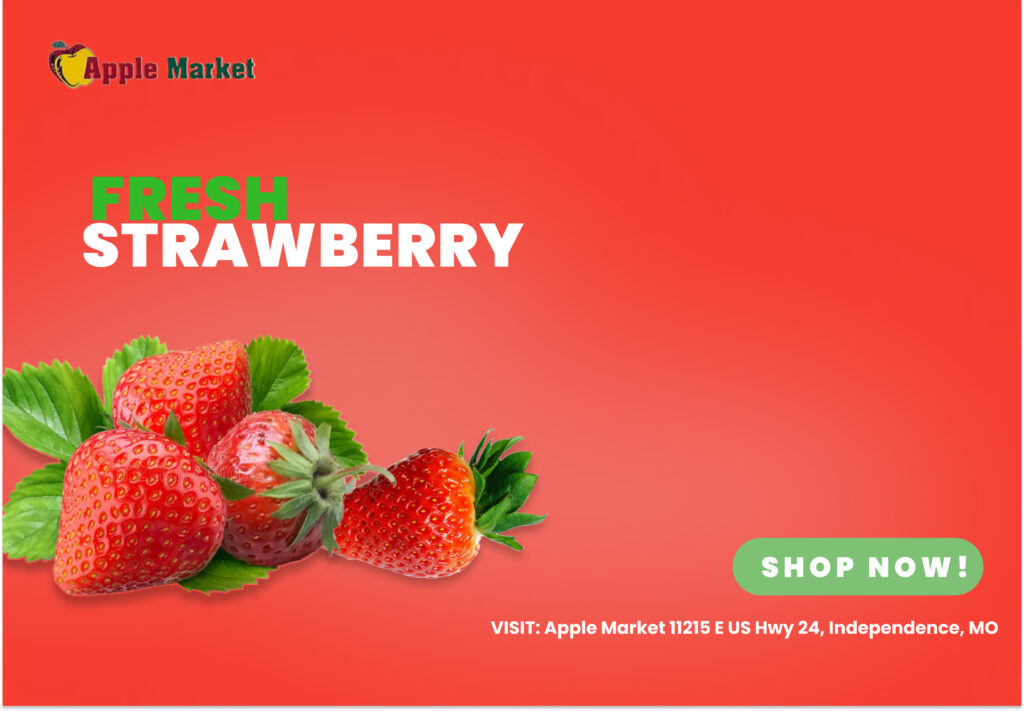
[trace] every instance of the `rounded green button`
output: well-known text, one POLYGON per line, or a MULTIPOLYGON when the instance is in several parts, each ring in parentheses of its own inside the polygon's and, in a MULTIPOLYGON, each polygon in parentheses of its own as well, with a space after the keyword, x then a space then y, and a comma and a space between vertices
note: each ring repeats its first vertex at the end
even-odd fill
POLYGON ((746 542, 736 552, 733 562, 734 578, 744 590, 757 595, 960 595, 973 589, 981 579, 983 570, 982 556, 973 544, 961 538, 757 538, 746 542))

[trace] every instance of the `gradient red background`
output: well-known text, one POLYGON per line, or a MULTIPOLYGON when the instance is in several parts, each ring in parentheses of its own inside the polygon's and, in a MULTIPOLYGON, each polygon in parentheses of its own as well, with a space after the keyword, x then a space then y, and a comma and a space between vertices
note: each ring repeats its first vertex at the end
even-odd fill
MULTIPOLYGON (((52 584, 50 565, 4 561, 4 702, 8 704, 717 704, 1020 704, 1020 47, 1018 2, 821 2, 685 3, 343 6, 207 4, 200 15, 130 3, 7 3, 4 7, 4 366, 66 358, 96 379, 109 352, 135 335, 155 333, 175 347, 270 333, 303 345, 315 378, 310 394, 340 406, 376 463, 388 463, 421 446, 453 446, 488 429, 526 436, 540 480, 527 508, 551 519, 521 534, 522 554, 489 544, 467 572, 443 581, 415 581, 323 555, 279 571, 256 588, 210 598, 171 587, 97 599, 68 599, 52 584), (90 220, 92 175, 222 175, 288 176, 290 222, 524 222, 508 269, 130 269, 128 256, 104 271, 84 264, 81 233, 90 220), (974 592, 955 598, 758 598, 743 592, 731 577, 731 556, 742 542, 757 536, 956 536, 971 540, 985 556, 985 575, 974 592), (491 619, 584 619, 999 621, 996 637, 930 638, 591 637, 574 641, 493 635, 491 619), (103 61, 175 57, 255 59, 256 81, 154 81, 68 90, 46 67, 49 43, 86 43, 103 61)), ((4 434, 4 493, 44 460, 4 434)))

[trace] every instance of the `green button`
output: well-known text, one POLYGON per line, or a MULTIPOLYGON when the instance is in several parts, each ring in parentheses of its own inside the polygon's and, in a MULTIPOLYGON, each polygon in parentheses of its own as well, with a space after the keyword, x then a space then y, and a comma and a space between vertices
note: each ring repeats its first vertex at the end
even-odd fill
POLYGON ((757 538, 746 542, 736 552, 733 562, 734 578, 744 590, 757 595, 859 595, 961 595, 973 589, 981 579, 983 570, 982 556, 973 544, 961 538, 757 538))

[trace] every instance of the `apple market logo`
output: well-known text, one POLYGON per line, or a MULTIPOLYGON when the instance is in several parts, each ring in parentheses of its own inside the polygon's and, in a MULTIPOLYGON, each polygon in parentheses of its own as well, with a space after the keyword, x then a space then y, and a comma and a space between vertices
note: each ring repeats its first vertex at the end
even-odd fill
POLYGON ((63 41, 52 42, 52 50, 49 55, 49 65, 51 70, 60 82, 71 88, 76 88, 90 84, 93 78, 86 78, 86 66, 89 59, 96 60, 94 53, 83 44, 76 44, 69 48, 63 41))
MULTIPOLYGON (((49 58, 50 69, 61 83, 72 89, 89 85, 97 78, 105 85, 115 82, 121 86, 134 79, 153 80, 160 78, 158 62, 146 61, 136 55, 131 61, 109 62, 100 62, 93 51, 80 42, 69 47, 62 41, 52 42, 49 58)), ((198 79, 255 79, 253 57, 243 61, 227 62, 221 57, 216 57, 214 61, 190 61, 188 57, 168 57, 166 61, 166 78, 171 79, 193 80, 198 79)))

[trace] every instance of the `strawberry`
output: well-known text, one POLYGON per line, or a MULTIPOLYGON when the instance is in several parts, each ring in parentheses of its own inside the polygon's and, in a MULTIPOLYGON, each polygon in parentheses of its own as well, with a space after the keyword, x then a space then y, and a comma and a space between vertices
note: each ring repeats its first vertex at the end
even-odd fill
POLYGON ((183 580, 194 576, 205 567, 220 546, 226 518, 225 504, 219 489, 188 451, 164 436, 141 430, 118 429, 101 432, 86 439, 74 452, 66 468, 54 569, 55 582, 67 593, 74 595, 117 592, 183 580))
POLYGON ((215 443, 235 424, 252 411, 251 383, 248 357, 243 346, 236 341, 225 341, 196 348, 146 357, 129 367, 117 382, 113 398, 113 419, 118 426, 129 427, 137 423, 158 433, 163 433, 168 413, 175 412, 183 430, 189 451, 204 459, 215 443))
POLYGON ((211 451, 207 463, 217 475, 249 489, 253 495, 227 503, 228 518, 223 544, 225 551, 246 563, 264 566, 274 566, 304 558, 325 546, 334 547, 333 531, 342 517, 344 496, 352 490, 359 474, 380 469, 370 466, 342 469, 329 450, 331 427, 324 423, 318 428, 301 416, 281 411, 264 411, 252 414, 233 426, 211 451))
POLYGON ((389 467, 396 481, 393 486, 378 478, 351 493, 346 499, 344 519, 334 532, 340 555, 412 577, 439 578, 459 573, 477 556, 481 535, 519 551, 523 547, 511 536, 499 535, 514 527, 539 523, 546 517, 518 512, 535 484, 536 476, 525 471, 531 457, 529 451, 503 455, 522 438, 487 442, 485 434, 469 462, 464 459, 462 448, 456 453, 440 449, 421 449, 389 467))

